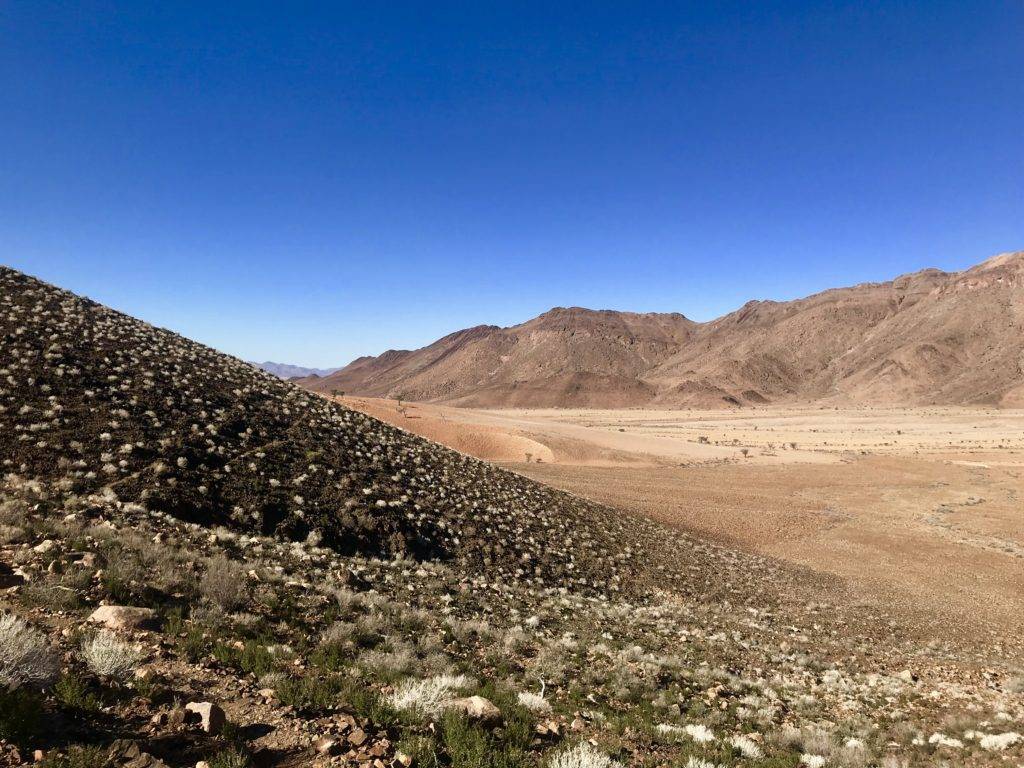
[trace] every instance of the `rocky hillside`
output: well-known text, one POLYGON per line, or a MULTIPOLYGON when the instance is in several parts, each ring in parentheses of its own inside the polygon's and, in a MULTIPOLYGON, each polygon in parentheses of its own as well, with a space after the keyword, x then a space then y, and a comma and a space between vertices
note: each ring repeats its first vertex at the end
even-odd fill
POLYGON ((0 274, 0 337, 4 338, 0 396, 0 432, 9 436, 4 448, 3 470, 80 495, 103 492, 190 521, 303 540, 311 536, 341 552, 457 559, 512 578, 547 583, 608 586, 636 568, 619 542, 643 534, 606 510, 431 443, 309 393, 228 356, 5 268, 0 274))
POLYGON ((5 268, 0 279, 0 765, 38 764, 47 768, 255 768, 344 765, 365 768, 614 768, 634 766, 771 768, 1014 764, 1024 755, 1024 680, 1020 637, 995 638, 983 648, 962 646, 938 633, 918 638, 884 608, 846 594, 843 587, 553 490, 409 435, 297 388, 242 362, 5 268))
POLYGON ((647 404, 713 406, 805 401, 826 401, 883 405, 956 404, 1020 405, 1024 398, 1024 252, 1000 255, 962 273, 927 270, 885 282, 832 290, 791 302, 754 301, 717 320, 699 325, 679 315, 648 315, 560 308, 510 329, 485 326, 454 334, 418 351, 387 352, 377 358, 363 358, 323 379, 304 382, 310 389, 478 406, 584 406, 615 407, 647 404))

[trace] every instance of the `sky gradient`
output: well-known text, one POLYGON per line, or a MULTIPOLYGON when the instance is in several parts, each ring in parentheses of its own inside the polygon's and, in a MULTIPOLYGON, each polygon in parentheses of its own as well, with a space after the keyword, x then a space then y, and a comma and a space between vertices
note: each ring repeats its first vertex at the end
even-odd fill
POLYGON ((932 265, 953 271, 1024 244, 1024 2, 760 3, 418 3, 13 2, 0 5, 0 261, 244 358, 330 367, 392 347, 416 347, 463 326, 519 323, 555 305, 680 313, 706 321, 755 298, 791 299, 833 286, 883 279, 932 265))

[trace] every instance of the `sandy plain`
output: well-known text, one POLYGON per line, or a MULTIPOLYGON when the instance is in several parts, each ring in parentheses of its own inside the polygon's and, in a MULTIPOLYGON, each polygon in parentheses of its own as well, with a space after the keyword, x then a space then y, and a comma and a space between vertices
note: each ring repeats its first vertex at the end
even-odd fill
POLYGON ((478 410, 360 398, 344 398, 348 405, 474 456, 503 463, 515 471, 579 495, 832 576, 843 598, 884 605, 912 619, 911 627, 925 639, 968 641, 1020 656, 1024 623, 1024 411, 977 408, 825 408, 814 406, 721 410, 478 410))

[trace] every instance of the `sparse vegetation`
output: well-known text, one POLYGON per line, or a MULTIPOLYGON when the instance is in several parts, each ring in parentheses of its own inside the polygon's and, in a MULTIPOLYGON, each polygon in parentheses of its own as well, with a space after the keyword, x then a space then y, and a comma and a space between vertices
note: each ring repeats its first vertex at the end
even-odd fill
POLYGON ((81 653, 83 659, 91 671, 99 675, 118 680, 126 680, 134 673, 142 658, 139 648, 120 640, 110 631, 102 630, 83 643, 81 653))
POLYGON ((11 438, 0 492, 0 574, 18 587, 4 592, 0 634, 0 758, 43 748, 47 765, 103 765, 114 748, 165 755, 180 747, 184 763, 223 768, 274 761, 382 763, 427 768, 610 768, 617 765, 791 768, 817 755, 838 766, 962 764, 991 766, 1019 756, 1022 708, 1013 671, 991 661, 979 686, 976 660, 963 668, 951 648, 924 649, 896 631, 882 608, 825 603, 807 574, 534 484, 525 478, 439 448, 297 389, 214 352, 7 271, 0 271, 0 320, 7 342, 0 379, 0 425, 11 438), (100 603, 152 609, 152 621, 108 630, 88 619, 100 603), (971 713, 964 721, 942 721, 953 710, 971 713))

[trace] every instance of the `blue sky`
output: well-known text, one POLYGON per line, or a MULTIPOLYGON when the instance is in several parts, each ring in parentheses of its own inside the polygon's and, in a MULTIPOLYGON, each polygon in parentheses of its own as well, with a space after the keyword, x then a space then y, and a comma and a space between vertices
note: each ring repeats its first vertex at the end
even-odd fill
POLYGON ((1024 242, 1024 2, 689 3, 387 3, 45 2, 0 3, 0 261, 243 357, 327 366, 391 347, 413 347, 466 325, 517 323, 556 305, 680 312, 702 321, 730 311, 751 298, 792 298, 837 285, 882 279, 928 266, 957 270, 1024 242))

